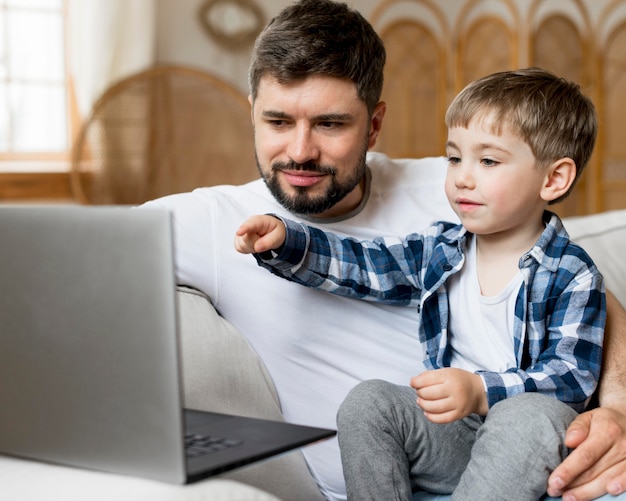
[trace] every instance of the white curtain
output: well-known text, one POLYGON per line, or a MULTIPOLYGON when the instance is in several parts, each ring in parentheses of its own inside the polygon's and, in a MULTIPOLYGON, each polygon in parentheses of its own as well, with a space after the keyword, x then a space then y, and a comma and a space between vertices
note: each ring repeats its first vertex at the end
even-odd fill
POLYGON ((69 22, 68 37, 70 73, 74 83, 78 107, 81 118, 86 117, 93 104, 110 85, 119 80, 153 65, 156 57, 156 20, 157 0, 68 0, 69 22))

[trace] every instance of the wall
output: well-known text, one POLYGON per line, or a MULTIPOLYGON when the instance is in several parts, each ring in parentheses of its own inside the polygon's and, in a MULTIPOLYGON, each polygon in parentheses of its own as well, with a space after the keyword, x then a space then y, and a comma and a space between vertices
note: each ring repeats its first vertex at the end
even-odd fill
MULTIPOLYGON (((250 46, 241 50, 229 50, 218 45, 204 32, 197 18, 197 13, 204 0, 158 0, 157 27, 157 61, 162 64, 171 63, 189 65, 210 71, 230 82, 247 94, 247 73, 250 51, 250 46)), ((459 13, 468 0, 442 0, 438 2, 447 18, 448 24, 452 26, 459 13)), ((283 8, 292 3, 292 0, 255 0, 264 12, 267 21, 283 8)), ((377 6, 389 3, 384 0, 352 0, 346 2, 361 12, 369 20, 377 6)), ((594 22, 611 0, 584 0, 583 3, 594 22)), ((393 11, 393 15, 404 15, 414 17, 416 11, 424 11, 415 3, 409 1, 399 4, 393 11)), ((511 0, 521 12, 526 10, 530 0, 511 0)), ((483 1, 485 10, 494 10, 494 4, 503 3, 498 0, 483 1)), ((551 4, 574 5, 574 0, 548 0, 551 4)), ((428 21, 430 16, 425 13, 424 20, 428 21)), ((501 6, 496 5, 495 10, 502 10, 501 6)))

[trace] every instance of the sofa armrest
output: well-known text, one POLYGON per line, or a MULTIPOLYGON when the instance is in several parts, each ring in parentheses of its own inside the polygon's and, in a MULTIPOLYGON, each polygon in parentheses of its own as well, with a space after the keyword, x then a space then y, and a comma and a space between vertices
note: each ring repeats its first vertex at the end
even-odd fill
POLYGON ((185 407, 200 410, 205 410, 277 420, 283 420, 278 396, 270 376, 262 363, 246 340, 233 325, 218 314, 206 296, 197 290, 186 287, 179 287, 177 292, 179 309, 181 352, 183 372, 185 407))
MULTIPOLYGON (((197 290, 180 286, 177 292, 179 311, 180 353, 182 364, 185 407, 195 409, 284 421, 281 413, 279 399, 271 378, 265 367, 245 338, 233 325, 218 314, 206 296, 197 290)), ((300 451, 296 450, 284 455, 229 472, 219 477, 248 484, 285 500, 302 499, 314 501, 323 499, 300 451)))

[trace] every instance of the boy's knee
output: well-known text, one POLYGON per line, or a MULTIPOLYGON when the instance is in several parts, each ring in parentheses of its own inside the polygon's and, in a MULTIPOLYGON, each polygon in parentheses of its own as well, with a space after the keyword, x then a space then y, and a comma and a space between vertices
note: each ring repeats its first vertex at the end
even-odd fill
POLYGON ((566 422, 568 423, 576 417, 577 413, 567 405, 555 398, 538 393, 528 392, 501 401, 494 405, 489 412, 488 419, 497 419, 504 423, 529 423, 535 421, 539 423, 546 420, 559 427, 566 422))
POLYGON ((397 395, 401 387, 389 382, 381 380, 368 380, 357 384, 348 394, 340 406, 337 416, 337 423, 340 428, 344 424, 353 425, 356 420, 361 421, 365 418, 372 418, 383 415, 390 409, 394 407, 394 402, 397 401, 397 395))
POLYGON ((512 447, 520 447, 524 444, 532 448, 532 442, 537 441, 542 443, 562 441, 567 428, 577 414, 572 408, 554 398, 536 393, 524 393, 497 403, 490 410, 485 423, 480 429, 479 434, 484 439, 484 435, 489 435, 497 442, 502 444, 507 443, 512 447))
POLYGON ((362 414, 365 408, 376 406, 378 401, 386 398, 387 391, 391 384, 385 381, 379 380, 368 380, 358 384, 353 388, 350 391, 340 406, 338 414, 338 422, 345 417, 357 415, 362 414))

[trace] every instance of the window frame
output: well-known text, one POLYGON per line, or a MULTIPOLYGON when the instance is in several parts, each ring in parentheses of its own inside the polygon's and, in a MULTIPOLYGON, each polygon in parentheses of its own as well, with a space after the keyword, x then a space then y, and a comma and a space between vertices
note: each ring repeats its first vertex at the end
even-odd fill
MULTIPOLYGON (((79 126, 75 95, 73 90, 69 68, 69 29, 68 0, 61 0, 61 11, 63 31, 63 72, 65 92, 65 112, 66 120, 65 124, 67 138, 65 151, 54 151, 24 152, 0 150, 0 173, 46 172, 69 172, 71 164, 72 148, 79 126)), ((2 5, 1 8, 10 10, 10 6, 2 5)), ((2 198, 2 193, 0 189, 0 198, 2 198)))

